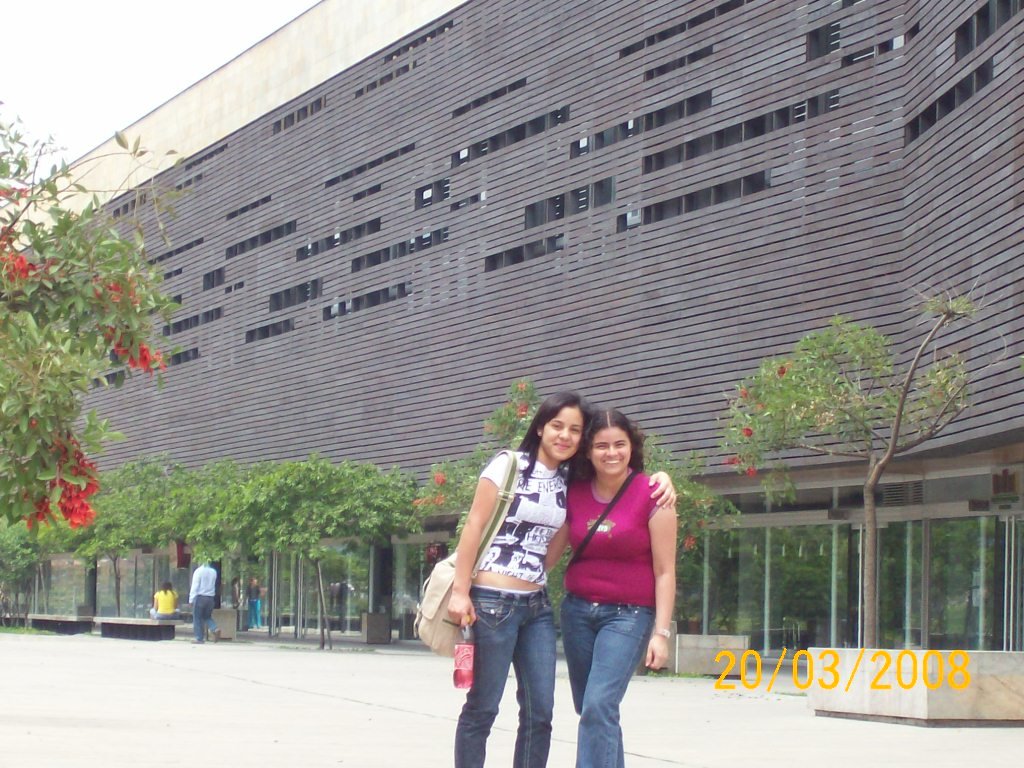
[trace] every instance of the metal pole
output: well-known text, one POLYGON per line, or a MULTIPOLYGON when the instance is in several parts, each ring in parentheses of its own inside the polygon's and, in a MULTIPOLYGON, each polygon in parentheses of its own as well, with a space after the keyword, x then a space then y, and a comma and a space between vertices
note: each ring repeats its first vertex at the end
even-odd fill
POLYGON ((864 554, 863 550, 864 528, 864 524, 858 526, 858 535, 857 539, 858 553, 858 565, 857 604, 858 608, 857 613, 857 647, 863 647, 863 618, 864 596, 864 554))
POLYGON ((771 581, 770 577, 771 563, 771 527, 765 527, 765 536, 764 597, 763 620, 764 627, 763 634, 763 644, 762 656, 766 657, 769 653, 770 643, 770 620, 771 598, 771 581))
POLYGON ((911 629, 912 615, 912 588, 913 580, 912 575, 913 527, 912 520, 905 523, 906 528, 905 541, 905 570, 904 587, 905 591, 904 624, 904 648, 910 648, 912 643, 911 629))
POLYGON ((709 635, 710 605, 709 607, 710 593, 710 571, 711 539, 709 530, 704 532, 704 549, 702 603, 702 634, 709 635))
POLYGON ((832 547, 831 552, 830 615, 830 647, 838 647, 838 573, 839 563, 838 558, 839 536, 839 525, 832 525, 831 540, 832 547))
POLYGON ((978 553, 979 557, 978 598, 978 617, 977 650, 985 650, 984 637, 986 616, 985 612, 986 590, 986 581, 985 576, 986 566, 985 526, 986 517, 978 517, 979 528, 978 532, 979 536, 978 541, 979 548, 978 553))

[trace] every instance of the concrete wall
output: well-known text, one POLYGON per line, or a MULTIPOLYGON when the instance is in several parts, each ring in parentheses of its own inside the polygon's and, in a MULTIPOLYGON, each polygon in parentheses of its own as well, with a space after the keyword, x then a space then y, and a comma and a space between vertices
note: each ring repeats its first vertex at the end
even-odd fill
POLYGON ((132 144, 137 139, 152 152, 154 162, 139 168, 126 157, 112 138, 78 160, 90 188, 109 189, 140 183, 172 165, 177 159, 190 155, 310 89, 460 4, 451 0, 381 0, 323 0, 277 31, 129 126, 122 131, 132 144))

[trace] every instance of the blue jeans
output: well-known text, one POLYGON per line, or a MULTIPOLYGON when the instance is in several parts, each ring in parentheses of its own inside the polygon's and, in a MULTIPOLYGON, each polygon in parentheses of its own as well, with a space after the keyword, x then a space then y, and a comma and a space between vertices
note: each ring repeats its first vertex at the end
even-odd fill
POLYGON ((574 706, 579 716, 576 768, 624 768, 624 752, 619 709, 629 681, 645 653, 654 622, 653 608, 634 605, 592 603, 568 593, 561 606, 561 626, 574 706))
POLYGON ((261 617, 261 606, 262 600, 249 598, 248 601, 248 629, 261 628, 262 624, 261 617))
POLYGON ((212 613, 216 599, 212 596, 197 595, 193 607, 193 621, 194 637, 197 642, 205 642, 205 629, 208 625, 210 630, 216 632, 217 626, 212 617, 212 613))
POLYGON ((458 722, 455 740, 455 768, 482 768, 485 762, 486 742, 497 714, 511 664, 514 668, 518 685, 519 723, 512 768, 545 768, 550 747, 556 659, 553 612, 546 590, 523 595, 473 587, 470 594, 478 617, 474 627, 475 644, 474 677, 458 722))

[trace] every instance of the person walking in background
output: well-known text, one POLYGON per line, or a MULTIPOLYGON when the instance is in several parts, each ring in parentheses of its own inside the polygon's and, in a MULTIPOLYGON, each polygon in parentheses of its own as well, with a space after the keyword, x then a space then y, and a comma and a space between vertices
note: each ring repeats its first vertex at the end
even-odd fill
POLYGON ((193 643, 200 644, 205 642, 207 626, 213 635, 214 643, 219 640, 221 632, 212 617, 216 595, 217 573, 209 562, 205 562, 193 572, 189 599, 193 607, 193 618, 194 638, 193 643))
POLYGON ((161 589, 154 594, 153 605, 149 612, 152 619, 179 619, 179 614, 177 609, 178 595, 174 590, 171 582, 167 581, 161 585, 161 589))
POLYGON ((650 497, 644 465, 642 432, 618 410, 605 410, 593 416, 584 439, 581 454, 587 456, 568 492, 566 524, 556 535, 548 549, 547 566, 554 566, 569 542, 575 551, 564 575, 566 594, 561 607, 561 627, 574 705, 579 716, 576 768, 624 768, 624 750, 619 708, 630 680, 641 659, 651 670, 664 667, 668 654, 669 627, 674 609, 677 520, 674 505, 658 507, 650 497))
POLYGON ((251 577, 247 589, 248 611, 248 629, 258 629, 262 627, 262 619, 261 615, 262 603, 262 598, 261 588, 256 577, 251 577))

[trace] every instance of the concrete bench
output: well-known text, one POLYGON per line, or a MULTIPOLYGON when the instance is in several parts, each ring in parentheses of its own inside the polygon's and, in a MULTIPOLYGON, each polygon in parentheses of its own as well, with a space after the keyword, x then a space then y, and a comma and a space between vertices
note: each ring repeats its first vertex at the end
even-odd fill
POLYGON ((93 622, 93 616, 61 615, 30 613, 28 617, 28 626, 32 628, 55 632, 59 634, 83 634, 92 632, 93 622))
POLYGON ((101 637, 110 638, 153 641, 168 640, 173 640, 175 636, 175 627, 182 622, 176 619, 158 619, 110 617, 94 618, 93 622, 100 630, 101 637))
POLYGON ((740 669, 738 664, 744 652, 749 649, 750 639, 749 635, 702 635, 682 634, 676 636, 676 653, 674 670, 676 674, 715 676, 721 675, 727 670, 730 657, 736 664, 730 675, 740 675, 740 669), (721 652, 728 652, 729 656, 718 657, 721 652))
MULTIPOLYGON (((866 649, 858 666, 859 648, 828 650, 837 656, 841 684, 826 690, 815 681, 808 688, 808 705, 816 715, 883 721, 914 725, 935 726, 1024 725, 1024 652, 978 651, 944 651, 866 649)), ((810 648, 811 657, 817 661, 825 649, 810 648)))

